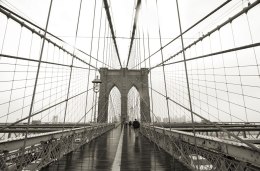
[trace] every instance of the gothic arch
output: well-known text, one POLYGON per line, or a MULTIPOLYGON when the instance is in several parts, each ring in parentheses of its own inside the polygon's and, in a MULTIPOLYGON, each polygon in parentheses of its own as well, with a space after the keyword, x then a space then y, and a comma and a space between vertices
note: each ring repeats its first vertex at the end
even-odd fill
POLYGON ((128 93, 127 111, 127 112, 129 120, 133 120, 136 119, 140 120, 141 113, 140 108, 140 94, 136 87, 136 86, 133 85, 129 90, 128 93), (135 94, 136 93, 138 94, 135 94))
POLYGON ((113 86, 111 90, 109 91, 108 104, 108 123, 115 122, 113 121, 118 121, 120 117, 119 117, 121 113, 121 105, 118 109, 118 105, 122 104, 121 103, 121 94, 117 86, 115 86, 117 85, 113 86))
POLYGON ((108 94, 110 94, 110 92, 111 92, 113 88, 117 88, 119 91, 121 95, 121 92, 117 84, 113 84, 112 86, 109 86, 108 90, 108 94))
POLYGON ((135 84, 131 84, 133 85, 130 85, 130 87, 127 92, 128 94, 130 90, 134 87, 138 92, 139 93, 140 93, 139 89, 135 84))
POLYGON ((109 94, 112 88, 116 86, 120 92, 121 94, 121 121, 123 121, 127 119, 127 96, 130 89, 134 86, 135 86, 140 95, 140 107, 141 113, 144 115, 141 115, 141 121, 145 122, 149 122, 151 121, 150 112, 150 101, 148 89, 148 74, 149 72, 147 68, 143 68, 139 70, 129 70, 126 68, 122 68, 118 70, 110 70, 107 68, 102 68, 99 70, 100 74, 100 78, 102 82, 101 86, 100 87, 100 91, 98 107, 98 122, 107 122, 108 118, 108 107, 107 103, 109 99, 109 94), (101 110, 104 109, 104 111, 101 110))

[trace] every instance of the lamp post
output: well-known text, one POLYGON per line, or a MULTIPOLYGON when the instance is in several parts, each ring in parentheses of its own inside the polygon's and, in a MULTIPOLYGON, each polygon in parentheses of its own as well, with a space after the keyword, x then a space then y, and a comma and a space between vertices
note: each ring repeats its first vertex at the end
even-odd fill
POLYGON ((102 82, 98 77, 97 75, 96 78, 92 81, 93 85, 93 90, 95 94, 95 99, 94 114, 94 122, 96 122, 96 111, 97 97, 97 93, 98 93, 100 89, 100 85, 102 82))

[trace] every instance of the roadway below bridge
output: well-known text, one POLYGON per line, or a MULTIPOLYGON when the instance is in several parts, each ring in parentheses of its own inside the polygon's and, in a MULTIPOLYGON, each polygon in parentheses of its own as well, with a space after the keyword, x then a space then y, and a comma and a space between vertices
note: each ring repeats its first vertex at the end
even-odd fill
POLYGON ((101 171, 110 170, 120 171, 119 170, 125 171, 136 170, 158 170, 162 171, 167 170, 184 170, 182 171, 189 170, 179 162, 173 159, 173 157, 168 154, 163 150, 159 149, 154 143, 152 143, 146 138, 141 135, 140 134, 137 138, 132 128, 119 126, 118 127, 109 132, 94 140, 90 143, 83 146, 77 150, 65 156, 58 161, 51 164, 47 167, 41 170, 46 171, 52 171, 61 170, 72 171, 89 170, 93 171, 97 170, 101 171))

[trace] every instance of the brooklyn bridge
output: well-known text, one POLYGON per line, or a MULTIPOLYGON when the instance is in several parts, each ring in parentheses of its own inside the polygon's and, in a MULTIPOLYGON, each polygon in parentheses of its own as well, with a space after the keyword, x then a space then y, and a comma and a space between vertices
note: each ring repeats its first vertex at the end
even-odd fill
POLYGON ((133 0, 94 0, 63 1, 55 0, 42 1, 26 0, 0 0, 0 170, 41 170, 45 171, 62 170, 100 170, 126 171, 147 170, 250 171, 260 171, 260 4, 260 0, 202 0, 198 1, 178 0, 133 0), (140 128, 135 130, 131 124, 136 119, 140 124, 140 128))

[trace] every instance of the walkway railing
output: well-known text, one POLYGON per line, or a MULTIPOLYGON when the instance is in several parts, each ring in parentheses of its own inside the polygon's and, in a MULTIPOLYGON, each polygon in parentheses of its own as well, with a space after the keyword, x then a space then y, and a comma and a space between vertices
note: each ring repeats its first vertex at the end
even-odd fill
POLYGON ((203 135, 196 135, 196 146, 195 143, 195 138, 193 134, 188 132, 173 130, 175 129, 170 130, 166 128, 162 128, 154 126, 143 125, 141 129, 141 133, 148 138, 175 158, 191 169, 200 170, 259 170, 260 166, 260 153, 254 150, 246 145, 242 143, 235 142, 212 137, 203 135))
POLYGON ((6 149, 0 152, 0 170, 16 170, 23 169, 34 170, 38 170, 54 161, 58 160, 64 155, 65 155, 96 138, 106 132, 114 128, 116 126, 113 124, 98 124, 100 125, 70 129, 52 132, 33 135, 27 137, 27 144, 24 152, 23 150, 24 137, 7 139, 0 142, 0 149, 6 149))

